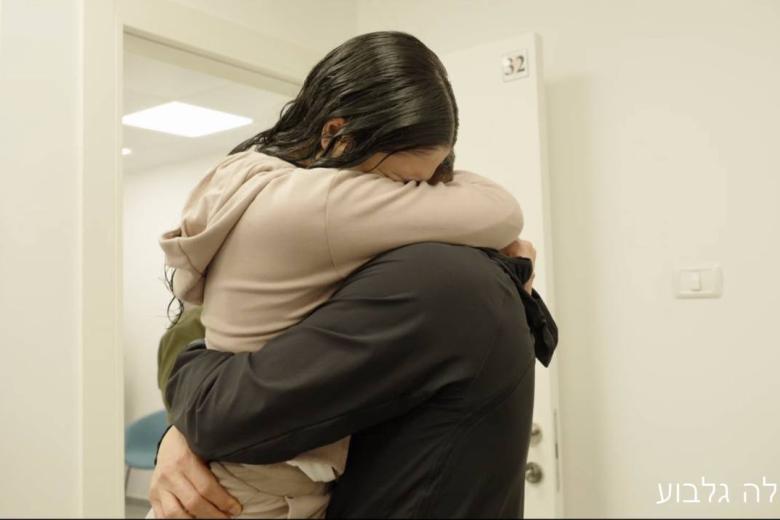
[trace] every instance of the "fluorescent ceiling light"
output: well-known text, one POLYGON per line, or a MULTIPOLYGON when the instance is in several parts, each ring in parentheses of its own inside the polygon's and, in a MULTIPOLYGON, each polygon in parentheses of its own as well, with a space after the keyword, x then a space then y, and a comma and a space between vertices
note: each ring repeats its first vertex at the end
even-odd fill
POLYGON ((132 149, 124 147, 121 150, 121 155, 123 156, 127 156, 131 154, 132 154, 132 149))
POLYGON ((123 116, 122 121, 125 125, 157 131, 170 134, 188 137, 199 137, 250 124, 253 119, 176 101, 175 101, 153 107, 123 116))

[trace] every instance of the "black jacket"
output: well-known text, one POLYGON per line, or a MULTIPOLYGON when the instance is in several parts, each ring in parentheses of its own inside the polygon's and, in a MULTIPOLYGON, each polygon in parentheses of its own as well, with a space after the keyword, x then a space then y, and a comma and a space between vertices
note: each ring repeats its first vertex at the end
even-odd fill
POLYGON ((346 472, 334 487, 328 517, 522 517, 523 477, 532 417, 535 353, 547 365, 557 340, 557 329, 538 295, 525 297, 520 284, 528 278, 530 264, 525 259, 509 259, 492 251, 429 242, 400 248, 376 258, 351 275, 333 297, 300 323, 252 353, 230 354, 206 349, 197 341, 178 357, 165 391, 172 420, 189 441, 192 449, 205 459, 260 464, 285 461, 304 451, 353 435, 346 472))

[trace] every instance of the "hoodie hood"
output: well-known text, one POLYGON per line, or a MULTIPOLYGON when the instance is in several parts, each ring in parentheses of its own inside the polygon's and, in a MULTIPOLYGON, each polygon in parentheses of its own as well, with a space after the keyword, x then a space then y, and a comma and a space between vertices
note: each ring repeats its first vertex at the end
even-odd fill
POLYGON ((173 293, 180 299, 195 306, 203 303, 204 278, 210 264, 235 225, 258 194, 274 179, 295 170, 296 166, 281 159, 250 149, 227 157, 211 169, 190 194, 183 209, 181 223, 175 228, 163 234, 159 242, 165 254, 165 266, 177 269, 173 278, 173 293))

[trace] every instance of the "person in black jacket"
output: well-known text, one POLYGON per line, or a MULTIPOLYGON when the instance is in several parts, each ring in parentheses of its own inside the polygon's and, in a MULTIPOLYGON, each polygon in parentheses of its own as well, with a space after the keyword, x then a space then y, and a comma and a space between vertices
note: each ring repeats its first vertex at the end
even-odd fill
POLYGON ((532 420, 535 358, 548 365, 557 342, 557 327, 537 292, 522 289, 533 273, 529 259, 511 258, 494 251, 437 243, 423 243, 400 248, 379 256, 352 274, 329 301, 257 352, 232 354, 206 349, 202 341, 195 342, 179 355, 164 389, 173 426, 162 440, 150 495, 157 516, 221 516, 230 509, 230 498, 208 474, 204 459, 263 464, 285 461, 298 454, 352 434, 346 473, 334 484, 328 518, 381 517, 523 517, 523 475, 532 420))

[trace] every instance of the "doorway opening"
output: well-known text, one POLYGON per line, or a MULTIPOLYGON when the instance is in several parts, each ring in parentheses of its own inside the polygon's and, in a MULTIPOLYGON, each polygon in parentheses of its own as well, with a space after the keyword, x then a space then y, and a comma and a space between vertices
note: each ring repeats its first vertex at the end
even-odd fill
POLYGON ((147 496, 156 441, 152 443, 158 429, 166 427, 163 404, 157 381, 157 350, 159 339, 170 323, 167 309, 171 296, 164 282, 163 253, 156 241, 163 232, 176 226, 187 196, 204 175, 237 145, 275 123, 284 104, 298 92, 298 85, 134 35, 124 33, 122 100, 122 201, 123 297, 122 336, 124 364, 124 413, 126 454, 125 506, 127 518, 143 518, 149 510, 147 496))

